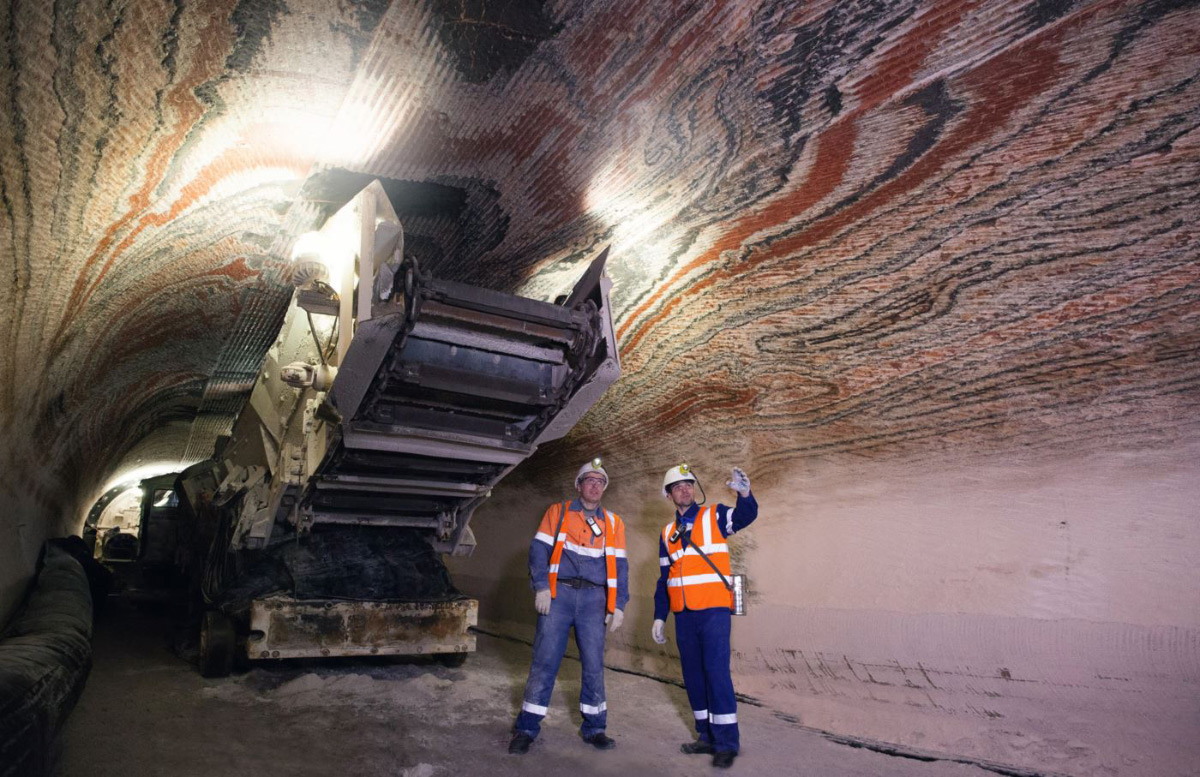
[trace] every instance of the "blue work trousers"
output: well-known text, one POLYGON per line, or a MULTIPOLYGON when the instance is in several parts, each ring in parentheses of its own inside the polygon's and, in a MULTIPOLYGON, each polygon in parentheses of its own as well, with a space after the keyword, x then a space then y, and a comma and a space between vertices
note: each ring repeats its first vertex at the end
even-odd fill
POLYGON ((603 671, 603 656, 606 627, 605 622, 607 593, 604 587, 577 589, 560 584, 548 615, 538 617, 531 666, 523 697, 522 707, 513 730, 535 738, 539 735, 541 720, 545 717, 558 670, 565 651, 569 630, 573 627, 582 665, 582 686, 580 705, 583 721, 580 731, 584 737, 606 730, 606 706, 603 671))
POLYGON ((736 710, 736 702, 730 669, 731 611, 726 608, 712 608, 701 610, 685 610, 675 614, 676 638, 679 650, 684 683, 695 720, 695 727, 701 741, 711 742, 717 752, 738 752, 740 747, 736 710))

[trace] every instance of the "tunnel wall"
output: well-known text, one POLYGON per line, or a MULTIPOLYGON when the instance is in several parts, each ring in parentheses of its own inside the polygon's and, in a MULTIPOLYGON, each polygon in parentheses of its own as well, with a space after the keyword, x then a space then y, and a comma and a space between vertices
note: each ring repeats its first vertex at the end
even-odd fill
MULTIPOLYGON (((748 617, 734 619, 733 668, 737 690, 799 724, 938 754, 962 754, 992 762, 1067 774, 1186 775, 1200 756, 1194 734, 1200 721, 1200 590, 1193 571, 1200 562, 1200 481, 1195 477, 1196 443, 1161 450, 1059 455, 1032 452, 888 462, 798 458, 791 467, 755 473, 753 458, 740 462, 750 468, 761 509, 759 520, 732 541, 735 570, 748 573, 752 590, 748 617)), ((480 599, 484 626, 527 639, 532 633, 533 613, 524 556, 545 503, 564 494, 574 470, 539 458, 480 511, 473 525, 480 544, 475 556, 456 565, 456 580, 480 599)), ((624 628, 608 642, 610 664, 671 678, 680 677, 673 638, 664 650, 649 640, 657 566, 656 533, 672 514, 654 491, 662 476, 660 470, 628 469, 614 451, 605 460, 614 481, 604 503, 627 518, 633 596, 624 628)), ((690 449, 711 500, 733 501, 723 482, 730 461, 716 462, 690 449)), ((622 699, 610 698, 610 722, 619 728, 622 699)))
POLYGON ((278 277, 290 243, 314 218, 303 206, 288 212, 323 142, 329 120, 338 109, 387 2, 238 2, 112 5, 92 0, 19 4, 0 7, 0 27, 8 55, 0 79, 7 107, 0 115, 0 261, 7 270, 0 296, 0 492, 0 622, 29 582, 42 540, 75 532, 108 479, 152 465, 186 465, 208 457, 244 403, 293 290, 278 277))
MULTIPOLYGON (((7 419, 5 446, 0 449, 4 476, 0 481, 0 535, 16 541, 0 543, 0 625, 7 621, 32 580, 43 543, 47 539, 81 535, 85 516, 106 488, 112 462, 99 458, 83 462, 72 451, 83 426, 73 426, 76 420, 59 413, 38 419, 27 412, 7 419), (51 431, 58 445, 49 446, 36 442, 46 439, 51 431)), ((149 465, 169 472, 173 468, 183 469, 177 445, 181 427, 177 422, 162 424, 129 444, 127 450, 119 454, 120 468, 137 480, 149 465)), ((87 413, 81 404, 74 412, 87 413)), ((104 429, 96 429, 94 434, 103 435, 104 429)), ((136 436, 136 430, 123 431, 136 436)))
MULTIPOLYGON (((590 0, 519 4, 256 2, 162 4, 74 1, 0 6, 9 56, 0 73, 7 109, 0 112, 0 267, 0 499, 0 615, 12 607, 43 537, 67 533, 58 516, 81 515, 107 476, 134 464, 133 448, 161 429, 157 458, 202 459, 242 405, 277 329, 290 246, 338 199, 314 180, 384 177, 422 195, 442 190, 448 206, 397 208, 438 276, 553 300, 606 244, 624 376, 566 443, 545 448, 479 512, 480 552, 460 571, 491 619, 516 633, 532 624, 521 604, 523 551, 549 491, 598 451, 613 461, 612 504, 630 515, 640 603, 653 582, 653 530, 668 514, 654 490, 664 468, 686 457, 704 473, 746 465, 766 508, 738 552, 756 587, 753 614, 738 622, 736 669, 740 686, 785 714, 835 729, 1029 763, 1147 774, 1194 751, 1167 739, 1196 716, 1177 701, 1194 688, 1195 494, 1180 472, 1194 467, 1200 417, 1200 232, 1200 5, 1194 0, 1013 0, 621 3, 590 0), (1129 716, 1145 736, 1072 733, 1127 695, 1163 709, 1129 716)), ((644 603, 612 650, 614 660, 673 672, 672 656, 647 643, 644 603)))
POLYGON ((0 629, 9 621, 19 603, 25 595, 33 578, 44 540, 77 532, 81 505, 60 499, 48 485, 41 485, 51 477, 52 471, 31 472, 24 466, 15 463, 8 471, 8 476, 0 484, 0 535, 7 539, 0 545, 0 629), (17 483, 24 484, 23 488, 12 488, 17 483))
POLYGON ((15 542, 5 542, 0 550, 0 626, 7 623, 32 578, 36 555, 31 559, 27 546, 32 538, 26 539, 31 533, 20 528, 20 518, 13 513, 0 517, 0 529, 6 537, 17 538, 15 542))

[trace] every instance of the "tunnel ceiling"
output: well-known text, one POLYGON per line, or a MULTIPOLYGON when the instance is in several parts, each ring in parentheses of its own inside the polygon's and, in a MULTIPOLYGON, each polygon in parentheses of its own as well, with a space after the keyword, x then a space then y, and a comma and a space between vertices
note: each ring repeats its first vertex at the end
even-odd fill
POLYGON ((431 0, 421 3, 296 0, 5 3, 0 124, 4 358, 1 381, 7 484, 30 483, 44 505, 94 495, 118 463, 203 459, 242 405, 290 296, 287 259, 293 242, 372 178, 381 177, 425 265, 441 276, 549 299, 568 287, 589 258, 608 245, 625 375, 566 445, 650 460, 668 450, 727 447, 767 470, 809 454, 910 455, 929 449, 1154 445, 1197 430, 1200 152, 1200 10, 1195 2, 728 2, 654 3, 431 0))

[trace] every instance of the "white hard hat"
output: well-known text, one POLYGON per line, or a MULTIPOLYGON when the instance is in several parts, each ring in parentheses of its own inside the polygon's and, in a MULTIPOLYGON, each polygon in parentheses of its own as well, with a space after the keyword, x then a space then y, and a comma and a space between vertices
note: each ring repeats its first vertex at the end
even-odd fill
POLYGON ((685 481, 692 482, 697 482, 688 464, 684 463, 671 468, 666 472, 663 482, 663 492, 664 496, 670 496, 670 486, 676 483, 685 481))
POLYGON ((604 478, 606 485, 609 480, 608 476, 602 465, 602 461, 600 457, 596 457, 580 467, 575 480, 576 486, 587 475, 593 473, 598 473, 604 478))

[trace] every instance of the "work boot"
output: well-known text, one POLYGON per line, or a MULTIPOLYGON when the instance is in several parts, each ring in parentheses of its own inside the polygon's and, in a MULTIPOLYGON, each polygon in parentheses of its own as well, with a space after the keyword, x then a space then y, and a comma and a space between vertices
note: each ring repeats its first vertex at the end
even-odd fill
POLYGON ((721 751, 714 754, 712 761, 713 766, 717 768, 729 768, 733 763, 737 755, 735 751, 721 751))
POLYGON ((584 741, 598 749, 603 750, 613 749, 616 745, 615 740, 609 737, 603 732, 597 732, 583 737, 584 741))
POLYGON ((522 755, 527 753, 534 739, 527 734, 521 732, 517 732, 513 737, 509 744, 508 753, 522 755))
POLYGON ((680 751, 685 754, 714 754, 714 749, 711 743, 704 740, 698 740, 685 743, 680 746, 680 751))

